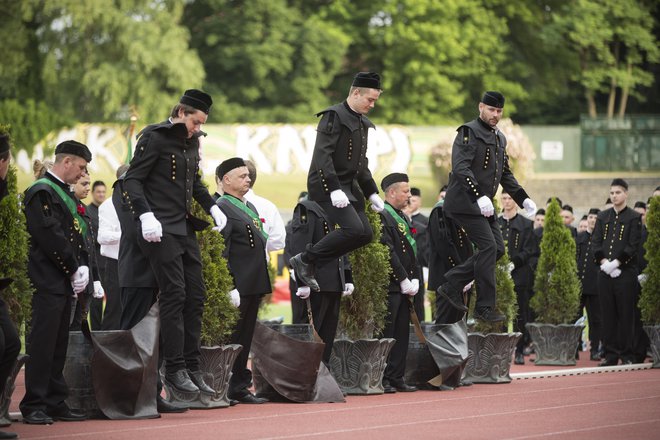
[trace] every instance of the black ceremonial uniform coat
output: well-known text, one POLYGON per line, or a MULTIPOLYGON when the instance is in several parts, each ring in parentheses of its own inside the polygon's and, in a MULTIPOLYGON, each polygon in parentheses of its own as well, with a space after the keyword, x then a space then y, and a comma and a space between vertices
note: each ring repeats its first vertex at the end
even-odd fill
POLYGON ((600 270, 600 266, 595 257, 592 241, 594 235, 588 231, 584 231, 579 233, 576 240, 577 264, 578 276, 581 282, 583 295, 598 295, 597 282, 598 274, 600 270))
POLYGON ((508 220, 501 216, 498 219, 502 232, 503 240, 508 243, 507 249, 511 261, 515 267, 511 275, 516 286, 523 286, 527 287, 533 284, 533 274, 530 262, 534 257, 538 257, 539 253, 539 247, 535 244, 536 237, 533 233, 533 221, 526 218, 517 213, 512 219, 508 220))
POLYGON ((418 249, 417 259, 420 267, 428 267, 428 236, 427 231, 429 219, 430 218, 420 213, 411 216, 411 222, 416 231, 415 233, 415 237, 418 249))
MULTIPOLYGON (((260 295, 272 292, 265 252, 266 244, 266 239, 255 225, 252 218, 223 197, 218 199, 217 204, 227 217, 227 223, 221 232, 225 241, 225 249, 223 256, 227 259, 229 270, 233 278, 235 287, 239 292, 241 296, 260 295)), ((256 208, 249 202, 245 203, 254 213, 258 215, 256 208)))
POLYGON ((352 203, 379 191, 368 167, 368 160, 366 155, 368 139, 368 128, 376 128, 367 117, 352 111, 345 101, 319 112, 316 116, 323 115, 318 125, 316 141, 308 175, 307 185, 310 199, 316 201, 330 201, 330 193, 335 190, 343 190, 352 203))
POLYGON ((190 213, 193 196, 208 213, 215 202, 202 182, 199 170, 199 141, 197 137, 187 138, 187 130, 184 123, 173 124, 166 121, 145 128, 139 135, 134 156, 126 175, 124 186, 129 197, 135 217, 147 212, 152 212, 161 224, 164 233, 187 236, 187 219, 192 217, 190 213))
MULTIPOLYGON (((27 230, 31 237, 28 264, 28 273, 37 293, 50 293, 64 295, 73 295, 70 278, 77 270, 81 262, 86 245, 81 232, 64 201, 51 187, 45 184, 39 183, 30 187, 25 194, 25 210, 27 230)), ((45 177, 61 187, 71 198, 75 204, 75 199, 68 185, 60 181, 51 174, 46 172, 45 177)), ((90 282, 92 277, 90 272, 90 282)))
MULTIPOLYGON (((419 269, 414 251, 411 245, 404 235, 395 219, 384 209, 380 214, 383 226, 381 238, 381 242, 387 246, 390 252, 390 260, 392 271, 390 278, 390 283, 388 289, 389 293, 401 293, 400 283, 407 278, 412 281, 412 279, 420 279, 420 289, 424 286, 420 276, 419 269)), ((395 209, 404 221, 408 221, 406 216, 402 211, 395 209)))
POLYGON ((481 196, 486 196, 493 200, 500 183, 520 207, 528 196, 522 187, 518 183, 510 169, 506 152, 506 138, 500 131, 491 127, 479 118, 460 126, 452 148, 452 171, 444 203, 444 210, 449 215, 454 213, 481 216, 480 208, 476 202, 481 196))
POLYGON ((638 251, 638 247, 641 240, 641 215, 629 207, 625 207, 622 211, 618 213, 612 208, 599 213, 594 231, 593 242, 595 261, 599 263, 604 258, 611 260, 618 259, 620 263, 619 269, 623 270, 633 270, 637 276, 638 267, 637 263, 638 251))

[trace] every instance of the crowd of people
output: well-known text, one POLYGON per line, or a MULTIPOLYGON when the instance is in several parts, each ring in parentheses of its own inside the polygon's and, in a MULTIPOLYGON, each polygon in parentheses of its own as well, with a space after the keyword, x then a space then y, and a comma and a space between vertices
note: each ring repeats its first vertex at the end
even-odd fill
MULTIPOLYGON (((201 256, 195 232, 211 227, 225 238, 225 256, 234 285, 228 294, 240 313, 230 341, 244 347, 233 367, 229 388, 230 404, 261 404, 268 400, 251 392, 252 377, 247 361, 261 299, 271 291, 268 252, 284 248, 290 268, 294 323, 307 320, 305 303, 309 300, 315 328, 326 345, 323 360, 329 362, 338 322, 340 298, 354 292, 348 253, 371 242, 373 234, 365 209, 377 211, 383 227, 380 241, 388 248, 390 267, 386 318, 382 336, 396 339, 388 358, 382 385, 386 393, 417 391, 404 381, 411 306, 424 321, 424 287, 437 292, 433 315, 436 323, 452 323, 464 318, 467 308, 465 292, 478 285, 474 319, 501 323, 505 317, 495 309, 495 265, 507 245, 519 308, 515 329, 526 334, 525 324, 531 320, 529 305, 544 216, 509 169, 505 137, 497 127, 506 99, 499 92, 487 91, 478 105, 478 117, 458 128, 452 151, 452 172, 428 218, 420 213, 421 193, 404 173, 390 173, 377 185, 369 171, 367 155, 368 131, 375 126, 366 116, 382 94, 379 74, 361 71, 354 77, 347 99, 316 114, 320 119, 306 187, 286 228, 275 205, 253 192, 258 173, 253 163, 236 156, 223 161, 216 168, 217 191, 212 196, 201 181, 199 139, 213 102, 211 96, 197 89, 186 90, 166 120, 141 130, 131 163, 118 168, 111 198, 106 198, 106 184, 91 180, 87 168, 93 157, 87 146, 71 139, 56 146, 54 162, 35 163, 35 181, 25 192, 24 207, 30 241, 28 270, 34 289, 30 330, 26 343, 25 395, 19 405, 25 423, 35 424, 85 420, 88 416, 67 406, 68 389, 63 374, 69 331, 79 330, 89 311, 92 330, 130 329, 143 319, 157 300, 160 312, 160 350, 164 384, 183 399, 163 400, 159 379, 156 404, 159 413, 187 411, 184 402, 213 392, 200 370, 200 334, 205 295, 201 256), (190 213, 193 199, 213 218, 214 226, 190 213), (502 185, 502 213, 498 216, 492 203, 502 185), (88 206, 82 202, 91 192, 92 200, 88 206)), ((639 290, 638 276, 642 267, 643 203, 627 209, 627 182, 615 178, 610 189, 611 207, 590 210, 576 230, 570 205, 562 205, 562 215, 577 244, 578 275, 583 284, 582 301, 589 317, 591 357, 607 365, 636 361, 647 351, 636 329, 639 321, 634 293, 639 290)), ((0 327, 4 333, 0 371, 0 385, 4 383, 21 345, 0 299, 0 327)), ((6 169, 10 159, 8 138, 2 137, 0 147, 0 190, 5 191, 6 169)), ((516 349, 515 363, 522 363, 530 340, 525 336, 516 349)), ((16 438, 14 433, 0 433, 0 438, 16 438)))

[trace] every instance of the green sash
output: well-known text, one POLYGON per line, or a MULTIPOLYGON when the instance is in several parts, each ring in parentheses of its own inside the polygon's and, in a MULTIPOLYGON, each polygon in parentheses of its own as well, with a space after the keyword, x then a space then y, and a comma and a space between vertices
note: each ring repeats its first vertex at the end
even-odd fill
POLYGON ((228 201, 248 215, 253 221, 254 226, 260 231, 266 240, 268 239, 268 235, 264 229, 261 220, 255 212, 247 206, 247 205, 237 198, 228 194, 226 194, 221 197, 228 201))
POLYGON ((413 236, 408 223, 398 214, 392 206, 385 202, 385 209, 394 219, 397 222, 399 231, 401 232, 408 241, 412 248, 415 255, 417 255, 417 247, 416 242, 413 236))
POLYGON ((73 218, 74 227, 84 237, 87 233, 87 223, 77 211, 77 206, 73 199, 58 185, 49 179, 45 178, 41 178, 33 183, 30 187, 40 183, 50 186, 60 197, 64 202, 73 218))

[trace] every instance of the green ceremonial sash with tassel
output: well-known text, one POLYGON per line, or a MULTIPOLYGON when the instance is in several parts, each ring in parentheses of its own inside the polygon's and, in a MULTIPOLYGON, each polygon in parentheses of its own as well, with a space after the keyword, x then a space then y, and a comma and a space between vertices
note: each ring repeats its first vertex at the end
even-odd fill
POLYGON ((408 223, 398 214, 392 206, 385 202, 385 209, 394 219, 397 223, 399 231, 403 234, 411 246, 416 257, 417 254, 417 247, 416 242, 413 236, 408 223))
POLYGON ((254 226, 259 230, 266 240, 268 240, 268 235, 264 229, 263 225, 260 219, 257 214, 244 203, 236 197, 226 194, 221 197, 228 201, 248 215, 253 221, 254 226))
POLYGON ((46 178, 41 178, 33 183, 30 187, 40 183, 50 186, 60 197, 67 207, 74 220, 74 226, 76 230, 80 232, 83 237, 87 235, 87 224, 83 217, 78 213, 76 204, 69 194, 68 194, 58 185, 52 181, 46 178))

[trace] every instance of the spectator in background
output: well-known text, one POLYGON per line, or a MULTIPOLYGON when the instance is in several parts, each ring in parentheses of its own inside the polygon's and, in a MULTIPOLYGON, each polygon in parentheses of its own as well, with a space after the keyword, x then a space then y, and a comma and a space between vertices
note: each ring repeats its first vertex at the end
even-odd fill
POLYGON ((577 231, 578 235, 582 232, 586 231, 588 228, 588 217, 587 215, 583 215, 578 224, 577 231))
POLYGON ((411 187, 410 192, 411 196, 408 204, 402 211, 411 219, 413 234, 418 247, 417 260, 421 276, 422 286, 418 294, 414 296, 415 309, 420 322, 425 321, 425 309, 424 286, 428 278, 428 246, 427 231, 429 218, 419 211, 422 205, 421 190, 415 187, 411 187))
POLYGON ((574 240, 577 238, 577 230, 572 224, 574 220, 573 208, 569 205, 563 205, 560 214, 563 220, 565 226, 568 227, 574 240))
POLYGON ((534 219, 534 229, 542 228, 544 227, 545 217, 545 209, 541 208, 536 213, 534 219))
POLYGON ((646 225, 646 221, 647 205, 646 203, 641 201, 637 201, 634 205, 634 210, 640 214, 642 219, 642 225, 646 225))
POLYGON ((39 159, 35 159, 33 163, 33 169, 34 179, 37 180, 45 176, 46 172, 53 167, 53 161, 49 160, 45 160, 41 161, 39 159))
POLYGON ((437 202, 444 203, 445 195, 446 197, 446 192, 448 187, 447 185, 443 185, 440 190, 438 194, 437 202))

